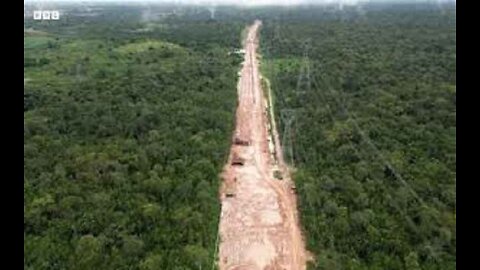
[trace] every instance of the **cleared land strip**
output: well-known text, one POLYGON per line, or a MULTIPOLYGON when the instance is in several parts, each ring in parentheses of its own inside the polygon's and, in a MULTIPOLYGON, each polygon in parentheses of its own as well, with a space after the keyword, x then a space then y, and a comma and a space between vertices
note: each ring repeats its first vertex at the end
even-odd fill
POLYGON ((220 223, 219 266, 221 270, 240 269, 258 270, 275 269, 302 270, 306 268, 306 253, 298 221, 296 209, 296 199, 288 168, 284 163, 275 125, 269 123, 269 104, 263 94, 261 87, 256 50, 258 46, 258 32, 261 22, 256 20, 247 30, 247 35, 244 43, 245 57, 238 86, 238 92, 239 102, 236 114, 236 126, 229 159, 222 174, 223 182, 221 193, 222 208, 220 223))

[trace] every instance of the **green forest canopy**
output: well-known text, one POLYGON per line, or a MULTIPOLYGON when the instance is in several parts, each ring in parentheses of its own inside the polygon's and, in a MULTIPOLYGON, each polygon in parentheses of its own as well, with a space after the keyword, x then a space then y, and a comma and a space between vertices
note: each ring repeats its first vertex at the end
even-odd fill
POLYGON ((101 16, 84 17, 72 15, 55 23, 26 21, 24 41, 24 175, 24 269, 205 269, 213 264, 219 213, 218 175, 227 156, 236 103, 236 79, 241 59, 227 53, 239 47, 241 32, 255 17, 264 20, 261 34, 262 72, 271 80, 277 117, 286 157, 295 167, 301 217, 308 248, 316 257, 311 269, 456 269, 455 201, 456 75, 455 19, 454 10, 437 10, 421 5, 389 8, 373 5, 363 9, 347 8, 342 12, 320 7, 239 9, 228 7, 218 8, 214 21, 206 9, 185 7, 174 14, 168 5, 152 10, 164 13, 158 21, 142 21, 142 7, 104 6, 101 16), (291 127, 285 125, 288 117, 294 117, 291 127), (308 44, 308 62, 304 57, 308 44))
POLYGON ((454 10, 439 11, 428 9, 384 9, 361 16, 353 9, 340 14, 326 11, 299 8, 295 11, 279 12, 272 20, 265 19, 261 34, 261 43, 264 59, 262 69, 269 79, 273 88, 276 112, 286 157, 296 168, 295 178, 299 194, 301 222, 305 230, 308 248, 317 256, 310 269, 456 269, 456 134, 455 23, 454 10))
POLYGON ((227 53, 239 46, 243 24, 208 21, 193 21, 188 18, 174 17, 161 23, 167 27, 156 28, 151 32, 131 31, 139 27, 140 13, 133 9, 123 10, 129 19, 121 23, 112 18, 117 12, 106 13, 105 17, 79 24, 76 17, 59 25, 30 25, 49 35, 33 35, 31 31, 25 31, 24 148, 24 234, 24 269, 194 269, 211 267, 214 257, 219 212, 218 191, 218 175, 228 152, 236 101, 236 80, 241 58, 227 53), (121 24, 121 28, 110 28, 112 21, 121 24), (191 43, 191 33, 197 34, 191 43))

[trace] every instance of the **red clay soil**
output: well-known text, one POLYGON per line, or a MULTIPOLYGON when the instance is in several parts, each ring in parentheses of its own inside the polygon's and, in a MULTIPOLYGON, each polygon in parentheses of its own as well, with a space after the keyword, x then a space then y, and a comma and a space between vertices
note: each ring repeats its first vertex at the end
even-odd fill
POLYGON ((236 114, 236 136, 248 141, 249 145, 232 143, 229 160, 224 169, 222 176, 224 182, 220 192, 222 205, 220 227, 219 266, 221 270, 245 269, 252 270, 271 270, 275 269, 302 270, 306 269, 307 254, 305 250, 297 215, 295 194, 291 191, 292 183, 288 169, 283 160, 276 130, 272 130, 273 135, 268 133, 268 118, 267 103, 261 87, 256 50, 258 46, 258 32, 261 22, 257 21, 252 25, 248 27, 248 34, 244 43, 245 57, 238 86, 239 103, 236 114), (244 160, 244 164, 239 166, 231 166, 233 156, 241 156, 244 160), (274 138, 276 152, 274 157, 269 146, 270 135, 274 138), (283 180, 274 179, 273 175, 275 170, 280 170, 283 180), (227 189, 235 195, 227 197, 225 193, 227 189))

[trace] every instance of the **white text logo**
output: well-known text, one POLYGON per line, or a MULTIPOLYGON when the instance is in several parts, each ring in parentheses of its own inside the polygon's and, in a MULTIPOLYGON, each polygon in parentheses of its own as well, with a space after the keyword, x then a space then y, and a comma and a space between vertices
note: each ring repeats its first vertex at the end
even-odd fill
POLYGON ((59 11, 38 11, 38 10, 33 12, 33 19, 36 20, 59 20, 59 11))

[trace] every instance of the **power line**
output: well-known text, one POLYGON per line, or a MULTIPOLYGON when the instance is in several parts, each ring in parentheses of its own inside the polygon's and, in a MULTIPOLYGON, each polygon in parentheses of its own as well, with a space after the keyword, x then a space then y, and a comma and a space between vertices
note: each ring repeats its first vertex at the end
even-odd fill
POLYGON ((322 81, 328 90, 328 91, 332 93, 332 97, 346 115, 348 119, 351 119, 354 126, 362 138, 371 148, 379 158, 387 167, 390 170, 397 180, 399 180, 424 207, 425 205, 423 200, 410 185, 404 179, 397 171, 393 166, 381 152, 375 144, 369 137, 365 132, 359 125, 355 114, 350 112, 346 107, 343 102, 339 101, 338 97, 338 92, 332 88, 328 82, 324 78, 320 77, 322 81))
MULTIPOLYGON (((410 193, 422 206, 426 206, 423 200, 395 169, 380 151, 373 141, 368 136, 359 125, 355 114, 349 112, 342 101, 340 101, 337 94, 326 81, 327 80, 321 77, 322 81, 327 87, 336 104, 338 104, 347 118, 350 119, 358 133, 361 137, 373 151, 378 159, 391 170, 395 178, 399 180, 410 193)), ((315 76, 311 76, 310 63, 308 52, 308 47, 304 45, 303 62, 300 73, 297 80, 297 89, 296 93, 299 94, 302 99, 306 97, 304 91, 300 90, 303 78, 308 78, 308 83, 315 83, 315 91, 311 91, 311 86, 306 87, 309 89, 308 93, 312 93, 314 98, 318 101, 323 100, 325 104, 327 113, 332 122, 333 123, 337 122, 326 96, 319 89, 320 87, 315 76)), ((286 142, 287 135, 290 136, 290 132, 294 117, 298 114, 299 111, 295 109, 283 109, 281 111, 282 121, 287 124, 284 130, 282 145, 286 151, 288 147, 291 154, 291 146, 287 147, 286 142)), ((394 208, 406 219, 409 224, 414 224, 408 214, 396 204, 389 204, 394 208)), ((348 142, 351 147, 360 158, 362 149, 355 145, 349 140, 348 142)), ((274 81, 277 82, 278 78, 274 65, 272 63, 272 74, 274 77, 274 81)), ((280 36, 280 28, 276 24, 274 35, 280 36)), ((268 51, 270 52, 270 47, 267 47, 268 51)), ((418 231, 416 227, 412 229, 418 231)), ((282 104, 286 101, 282 100, 282 104)))
MULTIPOLYGON (((327 100, 326 98, 319 89, 318 84, 314 77, 313 82, 314 82, 316 87, 315 86, 317 96, 321 95, 323 99, 327 109, 327 111, 333 123, 337 122, 334 117, 327 100)), ((404 209, 402 209, 395 204, 394 203, 393 207, 404 216, 408 223, 412 223, 412 221, 408 214, 406 213, 404 209)), ((355 145, 354 145, 349 139, 348 142, 351 148, 355 151, 356 155, 360 157, 362 153, 360 153, 362 149, 355 145)), ((416 231, 416 228, 412 228, 415 229, 416 231)))

